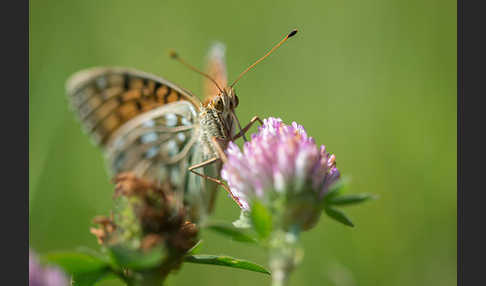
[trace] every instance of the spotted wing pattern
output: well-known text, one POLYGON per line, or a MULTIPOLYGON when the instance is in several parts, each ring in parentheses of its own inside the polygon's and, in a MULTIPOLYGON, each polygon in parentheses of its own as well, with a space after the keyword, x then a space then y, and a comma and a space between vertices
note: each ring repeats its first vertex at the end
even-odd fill
POLYGON ((196 99, 190 93, 163 79, 147 73, 127 68, 106 68, 98 67, 81 71, 73 75, 68 81, 66 88, 71 105, 77 112, 84 127, 97 144, 104 146, 111 139, 114 132, 126 122, 140 114, 169 103, 184 100, 191 102, 198 108, 196 99))

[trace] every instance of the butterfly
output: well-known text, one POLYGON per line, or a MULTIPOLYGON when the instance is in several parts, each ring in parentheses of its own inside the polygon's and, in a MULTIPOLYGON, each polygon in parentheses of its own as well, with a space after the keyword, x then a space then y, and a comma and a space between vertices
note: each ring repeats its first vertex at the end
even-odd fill
POLYGON ((231 85, 227 85, 227 76, 224 58, 225 50, 223 44, 216 44, 211 48, 208 59, 207 73, 202 72, 188 64, 173 52, 170 56, 205 77, 204 88, 205 98, 201 100, 189 91, 161 77, 130 68, 116 67, 96 67, 80 71, 71 76, 66 83, 66 89, 70 104, 77 115, 84 129, 98 146, 102 148, 112 176, 129 170, 139 176, 160 182, 168 180, 180 190, 180 199, 189 204, 196 217, 210 213, 214 202, 217 185, 221 185, 231 194, 226 186, 218 178, 225 156, 224 151, 229 142, 242 137, 246 141, 245 134, 255 122, 262 122, 256 115, 247 125, 242 128, 235 113, 239 100, 233 87, 243 75, 268 56, 289 38, 296 34, 298 30, 294 30, 287 35, 265 55, 241 73, 231 85))

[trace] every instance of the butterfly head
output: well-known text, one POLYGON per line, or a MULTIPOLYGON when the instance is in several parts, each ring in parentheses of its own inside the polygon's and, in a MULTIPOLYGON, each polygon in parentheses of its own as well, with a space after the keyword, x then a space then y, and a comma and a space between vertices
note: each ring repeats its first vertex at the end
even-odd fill
POLYGON ((234 111, 234 109, 238 106, 239 102, 238 96, 236 94, 233 88, 229 88, 227 89, 222 89, 219 94, 212 97, 208 98, 204 104, 206 108, 215 110, 220 113, 227 114, 234 111))

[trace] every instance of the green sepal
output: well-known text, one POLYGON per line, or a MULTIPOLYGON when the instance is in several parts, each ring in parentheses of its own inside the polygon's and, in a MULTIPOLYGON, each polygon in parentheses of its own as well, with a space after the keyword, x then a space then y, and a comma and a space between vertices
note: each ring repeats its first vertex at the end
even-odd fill
POLYGON ((366 194, 364 193, 362 194, 353 194, 347 195, 335 196, 329 199, 328 199, 327 203, 330 205, 341 205, 339 206, 351 205, 361 203, 371 199, 375 199, 377 197, 370 194, 366 194))
POLYGON ((251 217, 252 226, 259 236, 263 239, 267 238, 273 229, 272 215, 268 209, 263 204, 256 200, 251 204, 250 219, 251 217))
POLYGON ((338 209, 334 208, 330 206, 326 206, 325 208, 324 206, 324 210, 328 216, 339 222, 351 227, 354 227, 354 225, 350 219, 349 219, 345 213, 338 209))

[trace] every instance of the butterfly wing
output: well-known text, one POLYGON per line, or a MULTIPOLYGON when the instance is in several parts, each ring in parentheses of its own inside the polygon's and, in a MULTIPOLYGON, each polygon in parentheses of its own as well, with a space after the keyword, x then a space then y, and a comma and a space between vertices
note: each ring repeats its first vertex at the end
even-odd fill
POLYGON ((69 79, 66 85, 67 93, 72 107, 76 110, 84 127, 94 140, 103 147, 111 139, 114 132, 126 122, 140 114, 158 107, 177 101, 187 101, 193 104, 197 111, 200 102, 189 92, 166 80, 148 73, 126 68, 111 68, 97 67, 78 72, 69 79))
MULTIPOLYGON (((212 45, 207 55, 206 60, 206 73, 212 77, 219 85, 221 87, 226 87, 228 83, 227 74, 227 70, 225 62, 225 45, 221 43, 217 42, 212 45)), ((204 78, 203 86, 204 98, 206 101, 220 93, 219 89, 215 85, 213 82, 208 79, 204 78)))
POLYGON ((197 141, 199 127, 197 118, 199 101, 187 91, 166 80, 144 72, 125 68, 93 68, 78 72, 69 79, 66 86, 69 99, 85 130, 104 151, 108 168, 113 175, 129 170, 140 176, 158 181, 170 180, 180 191, 178 192, 185 201, 191 201, 191 206, 199 205, 198 209, 207 204, 206 183, 199 177, 189 173, 187 169, 202 151, 197 141))
POLYGON ((199 220, 208 213, 212 198, 212 188, 206 180, 188 171, 188 167, 199 162, 202 153, 202 149, 198 142, 199 130, 196 122, 197 114, 193 106, 184 100, 165 105, 144 113, 127 122, 117 130, 109 144, 105 149, 107 163, 110 169, 117 173, 125 171, 132 171, 139 176, 162 182, 168 180, 179 189, 180 200, 191 206, 192 217, 199 220))

